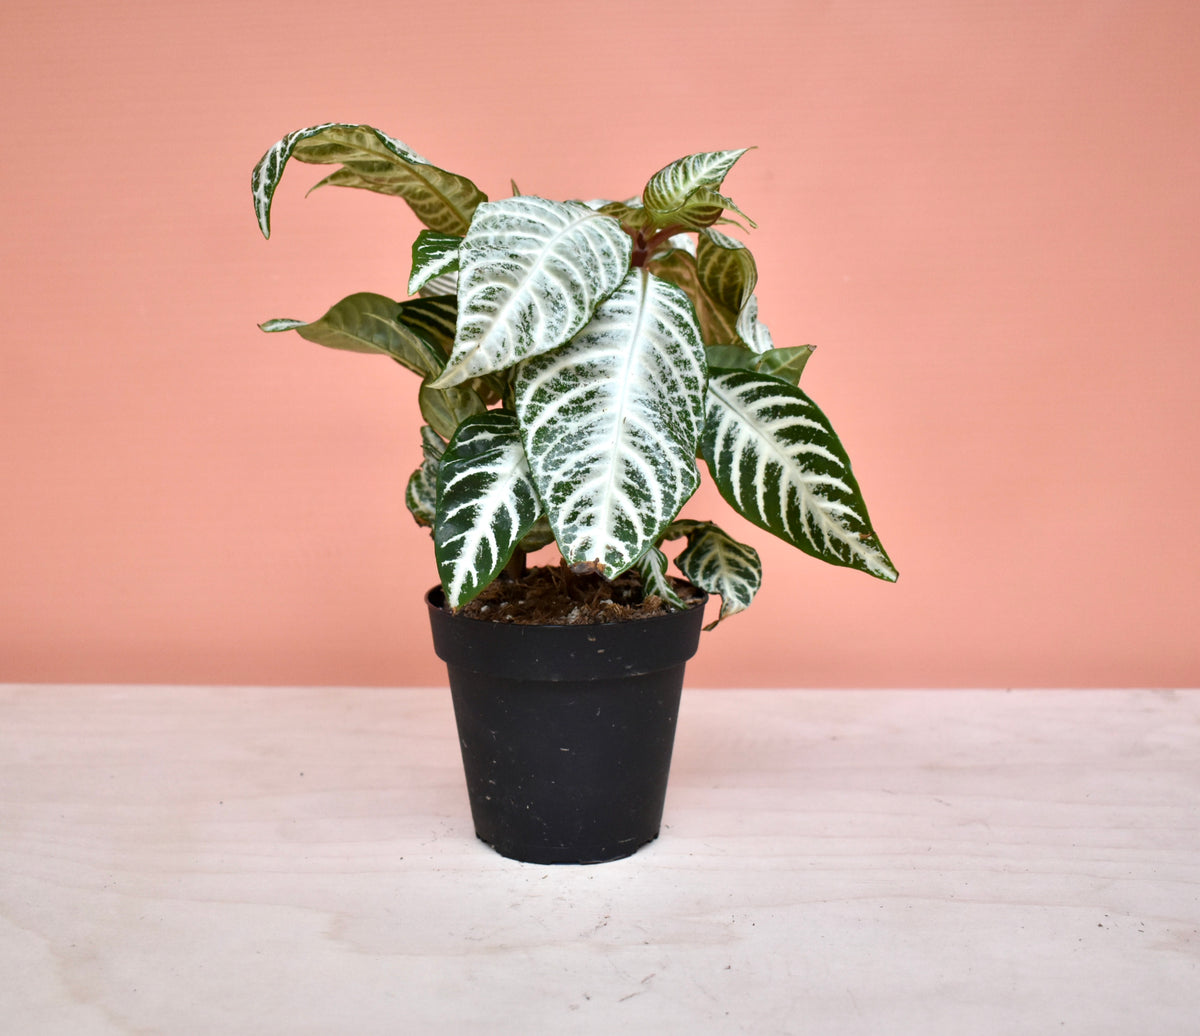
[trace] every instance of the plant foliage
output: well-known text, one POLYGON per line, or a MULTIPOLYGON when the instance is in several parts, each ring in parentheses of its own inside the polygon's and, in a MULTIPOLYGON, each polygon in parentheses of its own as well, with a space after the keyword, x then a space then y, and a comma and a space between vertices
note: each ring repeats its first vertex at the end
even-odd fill
POLYGON ((725 177, 748 148, 686 155, 650 176, 640 196, 621 202, 557 201, 520 193, 492 202, 469 180, 433 165, 404 144, 370 126, 328 123, 290 133, 270 148, 252 172, 252 189, 259 228, 268 237, 273 194, 288 160, 340 166, 317 184, 368 189, 404 199, 424 226, 413 244, 407 301, 366 292, 348 296, 313 322, 279 318, 260 325, 267 332, 293 330, 321 346, 388 356, 418 376, 423 461, 408 481, 405 499, 416 521, 432 529, 436 561, 448 603, 458 608, 472 599, 518 556, 554 542, 568 563, 595 569, 610 578, 634 569, 648 593, 684 608, 667 572, 664 542, 687 540, 674 562, 690 581, 723 599, 719 620, 748 607, 762 582, 760 556, 713 523, 678 517, 701 480, 696 458, 702 459, 722 495, 742 517, 812 556, 890 581, 898 576, 872 527, 847 455, 827 418, 798 385, 812 346, 777 347, 758 317, 757 266, 746 245, 713 228, 718 223, 750 222, 722 192, 725 177))

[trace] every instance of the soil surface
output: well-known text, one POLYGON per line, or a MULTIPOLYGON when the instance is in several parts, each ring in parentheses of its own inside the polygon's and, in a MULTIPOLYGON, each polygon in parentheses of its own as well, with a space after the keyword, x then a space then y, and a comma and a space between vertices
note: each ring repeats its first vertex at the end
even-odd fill
MULTIPOLYGON (((641 582, 636 573, 627 572, 611 582, 594 571, 576 572, 564 563, 558 566, 533 567, 518 580, 502 575, 459 611, 463 615, 478 619, 517 624, 542 625, 581 625, 618 622, 666 614, 672 609, 656 595, 644 596, 641 582)), ((673 579, 674 588, 685 601, 699 601, 699 593, 686 581, 673 579)))

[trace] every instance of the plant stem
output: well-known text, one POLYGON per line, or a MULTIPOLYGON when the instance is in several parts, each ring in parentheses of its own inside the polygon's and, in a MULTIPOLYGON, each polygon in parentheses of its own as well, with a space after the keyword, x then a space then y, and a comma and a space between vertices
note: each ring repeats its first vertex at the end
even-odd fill
POLYGON ((630 231, 634 239, 634 245, 631 260, 632 267, 644 267, 655 254, 659 246, 665 241, 684 230, 681 225, 673 225, 664 228, 654 233, 647 239, 643 230, 639 228, 636 232, 630 231))
POLYGON ((527 553, 519 548, 515 548, 513 554, 503 570, 505 575, 513 579, 519 579, 525 575, 527 570, 526 561, 527 553))

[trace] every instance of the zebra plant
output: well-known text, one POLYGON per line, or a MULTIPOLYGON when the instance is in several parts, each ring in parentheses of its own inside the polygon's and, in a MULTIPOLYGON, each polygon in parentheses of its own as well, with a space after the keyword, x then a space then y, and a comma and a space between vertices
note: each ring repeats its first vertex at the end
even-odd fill
POLYGON ((755 261, 746 246, 714 228, 746 217, 720 192, 726 175, 747 149, 697 153, 673 162, 652 176, 639 197, 625 201, 556 201, 519 193, 491 202, 470 180, 436 167, 399 141, 369 126, 329 123, 292 132, 269 149, 253 172, 252 189, 261 232, 269 237, 272 196, 288 160, 340 166, 319 182, 400 196, 425 226, 414 241, 407 301, 362 292, 341 300, 316 321, 270 320, 264 331, 292 330, 323 346, 388 356, 418 375, 424 461, 408 482, 406 502, 418 523, 431 527, 446 602, 460 608, 503 572, 522 572, 526 553, 554 542, 567 562, 614 578, 632 567, 648 589, 675 607, 684 607, 668 577, 664 542, 687 540, 675 562, 687 579, 722 598, 720 619, 748 607, 762 581, 759 554, 712 523, 679 518, 699 483, 697 457, 702 457, 722 495, 744 518, 817 558, 893 581, 897 573, 873 530, 849 460, 829 422, 798 384, 810 346, 777 348, 758 316, 755 261))

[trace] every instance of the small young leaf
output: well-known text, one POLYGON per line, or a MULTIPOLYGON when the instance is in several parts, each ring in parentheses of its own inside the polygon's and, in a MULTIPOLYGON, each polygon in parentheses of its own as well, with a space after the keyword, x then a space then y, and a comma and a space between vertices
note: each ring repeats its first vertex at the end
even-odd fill
POLYGON ((773 376, 741 370, 714 370, 710 373, 706 423, 701 445, 704 458, 722 495, 744 517, 802 550, 832 564, 850 566, 891 582, 898 576, 874 531, 848 458, 828 420, 802 390, 773 376))
POLYGON ((755 549, 732 538, 718 526, 710 522, 673 523, 668 530, 669 539, 685 534, 689 545, 676 559, 676 564, 690 581, 708 592, 721 595, 722 606, 717 620, 704 628, 711 629, 724 619, 749 607, 761 584, 762 574, 761 560, 755 549))
POLYGON ((636 561, 634 566, 641 579, 644 596, 656 596, 663 600, 674 610, 682 610, 687 606, 673 586, 667 573, 668 559, 658 547, 651 547, 636 561))
POLYGON ((517 545, 532 529, 541 511, 513 414, 503 411, 491 411, 465 420, 448 446, 439 466, 436 521, 434 527, 435 554, 447 602, 456 609, 470 601, 501 572, 517 545))
POLYGON ((552 350, 567 342, 587 323, 599 302, 616 289, 628 272, 633 243, 617 221, 577 203, 556 203, 533 196, 521 196, 481 205, 460 248, 459 318, 454 348, 437 387, 447 387, 512 366, 520 360, 552 350))
POLYGON ((458 270, 459 250, 462 240, 460 236, 442 234, 429 230, 422 230, 414 242, 412 248, 413 263, 408 288, 409 295, 415 295, 433 279, 458 270))
POLYGON ((643 192, 643 205, 657 227, 676 225, 690 229, 699 229, 710 226, 720 220, 725 209, 738 211, 731 201, 719 194, 717 190, 736 161, 749 149, 738 149, 689 155, 670 164, 651 177, 643 192))
POLYGON ((476 207, 487 199, 470 180, 435 167, 401 142, 370 126, 338 123, 326 123, 292 132, 268 149, 252 173, 252 189, 256 213, 263 236, 270 237, 270 212, 273 195, 289 158, 312 164, 342 164, 342 168, 319 182, 316 186, 333 185, 365 189, 403 198, 427 227, 448 234, 464 234, 476 207))
POLYGON ((267 332, 294 330, 305 339, 327 347, 355 352, 387 355, 422 377, 433 377, 440 371, 443 361, 434 347, 421 335, 398 319, 399 304, 384 296, 371 293, 358 293, 340 300, 320 318, 310 323, 295 320, 279 319, 268 321, 259 326, 267 332))

